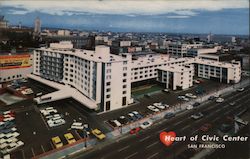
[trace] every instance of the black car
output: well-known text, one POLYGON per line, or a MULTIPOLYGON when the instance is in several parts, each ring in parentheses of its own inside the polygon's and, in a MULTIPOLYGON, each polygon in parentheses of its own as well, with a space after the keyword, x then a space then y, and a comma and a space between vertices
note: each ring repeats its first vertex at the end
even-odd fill
POLYGON ((197 102, 196 101, 193 105, 193 107, 197 107, 202 103, 197 102))
POLYGON ((209 100, 213 100, 217 97, 214 96, 211 96, 207 99, 209 100))
POLYGON ((164 117, 165 119, 169 119, 175 116, 175 114, 170 112, 168 113, 166 113, 164 117))
POLYGON ((121 116, 117 119, 121 124, 125 124, 129 122, 129 121, 125 116, 121 116))

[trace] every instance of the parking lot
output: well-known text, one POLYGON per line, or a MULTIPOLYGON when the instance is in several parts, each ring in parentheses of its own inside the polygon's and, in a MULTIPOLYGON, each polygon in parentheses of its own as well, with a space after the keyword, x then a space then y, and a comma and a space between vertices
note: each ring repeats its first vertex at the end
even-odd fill
MULTIPOLYGON (((123 124, 127 124, 140 119, 156 112, 152 109, 150 110, 147 106, 160 102, 166 107, 162 108, 158 107, 159 111, 167 110, 176 105, 180 105, 186 101, 178 100, 178 96, 188 93, 196 94, 197 88, 202 88, 205 92, 205 94, 209 92, 215 92, 224 87, 229 85, 218 83, 214 81, 203 80, 203 82, 195 85, 191 89, 166 92, 159 91, 151 94, 147 90, 146 93, 151 95, 136 99, 136 103, 126 108, 97 115, 93 110, 88 109, 76 101, 71 99, 67 99, 46 104, 37 105, 30 100, 28 100, 6 107, 1 107, 0 110, 8 109, 12 109, 16 111, 16 124, 20 134, 20 140, 24 141, 24 146, 10 154, 14 158, 30 158, 51 150, 56 149, 52 142, 51 138, 58 136, 63 144, 63 145, 67 145, 67 141, 64 136, 64 134, 71 132, 76 141, 86 137, 85 132, 78 130, 71 130, 70 128, 73 122, 79 122, 89 125, 90 129, 98 129, 105 133, 111 131, 116 127, 108 121, 124 116, 124 119, 118 119, 123 124), (65 121, 65 124, 54 127, 49 127, 46 118, 39 111, 44 108, 51 107, 55 108, 65 121), (135 115, 134 117, 129 115, 131 113, 135 115)), ((40 83, 28 80, 28 82, 23 84, 28 87, 31 87, 35 94, 42 92, 44 94, 55 91, 55 89, 46 86, 40 83)), ((95 136, 90 133, 89 138, 95 138, 95 136)), ((199 100, 203 95, 197 95, 199 100)))
MULTIPOLYGON (((188 89, 184 90, 173 91, 167 92, 157 90, 157 92, 155 93, 151 93, 151 95, 146 88, 145 94, 150 94, 149 96, 139 97, 141 98, 136 99, 136 103, 128 107, 121 110, 115 110, 107 113, 101 114, 99 116, 108 125, 112 128, 114 128, 114 124, 110 124, 110 120, 118 120, 119 122, 119 116, 123 116, 128 119, 127 120, 131 121, 130 117, 128 114, 133 112, 134 111, 138 112, 140 115, 144 117, 154 113, 157 113, 147 108, 147 106, 152 105, 155 103, 159 103, 160 101, 163 105, 167 105, 170 107, 162 109, 161 111, 168 109, 176 105, 177 105, 181 106, 185 101, 178 99, 178 96, 185 96, 185 94, 190 93, 196 95, 198 99, 202 98, 202 96, 208 93, 212 92, 216 92, 220 89, 224 88, 225 87, 230 85, 226 84, 220 83, 214 81, 201 79, 203 81, 199 84, 194 84, 194 86, 188 89), (204 90, 204 94, 199 94, 197 95, 196 91, 201 88, 204 90)), ((188 98, 191 100, 192 102, 192 98, 188 98)), ((142 92, 140 89, 140 93, 142 92)), ((154 89, 151 90, 155 91, 154 89)), ((163 87, 162 90, 164 89, 163 87)))
MULTIPOLYGON (((65 100, 53 102, 48 104, 37 105, 31 100, 27 100, 11 105, 7 107, 1 107, 0 111, 9 110, 14 110, 16 115, 16 119, 15 120, 17 129, 19 130, 20 136, 19 135, 20 140, 24 142, 24 146, 12 152, 11 153, 11 157, 20 159, 23 158, 31 158, 38 155, 51 150, 55 149, 55 147, 51 140, 51 138, 58 136, 63 144, 63 145, 67 145, 67 141, 64 136, 67 132, 72 134, 75 140, 86 138, 95 138, 91 133, 87 136, 83 130, 72 130, 71 127, 72 123, 77 122, 84 124, 88 124, 90 130, 97 128, 105 133, 109 131, 101 120, 97 120, 99 119, 95 112, 87 109, 76 101, 69 99, 65 99, 65 100), (49 127, 45 116, 39 111, 48 107, 52 107, 56 109, 58 114, 65 120, 65 124, 53 127, 49 127)), ((54 91, 54 89, 43 85, 43 84, 32 81, 29 81, 21 84, 23 85, 31 87, 34 92, 34 94, 42 92, 44 94, 54 91)))

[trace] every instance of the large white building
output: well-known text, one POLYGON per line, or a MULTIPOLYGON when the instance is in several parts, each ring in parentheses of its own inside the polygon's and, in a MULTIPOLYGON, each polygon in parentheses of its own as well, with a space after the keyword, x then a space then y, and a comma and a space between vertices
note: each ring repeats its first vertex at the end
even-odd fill
POLYGON ((107 111, 116 109, 129 104, 133 102, 131 98, 130 65, 128 65, 130 59, 124 56, 119 56, 111 54, 110 53, 109 47, 103 46, 97 46, 95 51, 81 50, 74 50, 72 44, 67 42, 62 42, 59 44, 51 44, 49 48, 45 48, 37 49, 34 53, 34 57, 35 61, 33 74, 48 80, 63 84, 68 85, 79 91, 83 95, 92 101, 97 105, 96 109, 103 111, 107 111))
MULTIPOLYGON (((217 61, 202 59, 198 57, 192 58, 188 57, 182 58, 170 58, 169 55, 155 54, 140 56, 132 59, 132 54, 126 54, 116 55, 110 54, 110 47, 102 46, 96 46, 95 51, 85 50, 73 49, 73 45, 69 42, 52 43, 49 48, 41 48, 34 51, 34 67, 33 74, 31 78, 42 81, 46 84, 53 83, 50 85, 60 85, 58 88, 68 86, 78 94, 76 98, 73 92, 71 93, 72 97, 79 101, 89 108, 101 111, 107 111, 121 108, 134 102, 131 96, 131 84, 142 81, 151 80, 153 79, 166 84, 166 88, 174 89, 185 89, 191 87, 193 84, 193 76, 196 75, 199 77, 210 79, 215 79, 220 82, 231 83, 236 83, 240 81, 241 69, 240 63, 235 61, 231 63, 224 63, 217 61)), ((47 100, 48 95, 45 96, 47 100)))

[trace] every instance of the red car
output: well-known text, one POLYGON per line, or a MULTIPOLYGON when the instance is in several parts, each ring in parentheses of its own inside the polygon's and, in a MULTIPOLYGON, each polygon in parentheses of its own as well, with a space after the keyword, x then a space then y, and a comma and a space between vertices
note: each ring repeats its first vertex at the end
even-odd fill
POLYGON ((201 131, 205 132, 209 131, 209 129, 213 126, 211 124, 207 123, 202 126, 200 128, 201 131))
POLYGON ((134 134, 138 133, 141 129, 140 127, 135 127, 137 128, 134 128, 130 130, 130 134, 134 134))

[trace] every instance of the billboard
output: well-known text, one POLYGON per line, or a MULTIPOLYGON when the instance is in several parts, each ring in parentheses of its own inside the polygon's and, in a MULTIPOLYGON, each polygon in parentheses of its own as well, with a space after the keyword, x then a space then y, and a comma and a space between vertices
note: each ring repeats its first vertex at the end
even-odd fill
POLYGON ((10 69, 21 68, 29 67, 31 66, 30 55, 28 54, 24 54, 20 55, 8 55, 0 56, 0 70, 10 69))

